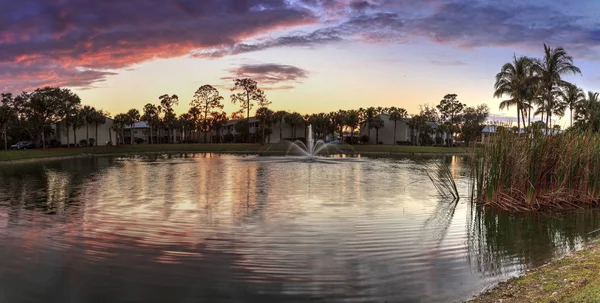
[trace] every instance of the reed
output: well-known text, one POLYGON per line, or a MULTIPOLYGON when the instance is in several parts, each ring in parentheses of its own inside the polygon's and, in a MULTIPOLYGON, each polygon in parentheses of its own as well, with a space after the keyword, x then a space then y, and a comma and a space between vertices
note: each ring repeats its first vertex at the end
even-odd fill
POLYGON ((460 198, 456 182, 448 165, 444 163, 435 162, 431 163, 427 162, 422 162, 422 164, 425 168, 425 171, 427 175, 440 195, 445 198, 451 198, 453 202, 457 202, 460 198))
POLYGON ((577 133, 568 133, 557 135, 545 135, 540 132, 527 136, 519 136, 505 131, 490 139, 473 159, 473 176, 476 189, 476 202, 482 204, 509 211, 566 210, 595 206, 600 202, 600 135, 591 132, 577 133))

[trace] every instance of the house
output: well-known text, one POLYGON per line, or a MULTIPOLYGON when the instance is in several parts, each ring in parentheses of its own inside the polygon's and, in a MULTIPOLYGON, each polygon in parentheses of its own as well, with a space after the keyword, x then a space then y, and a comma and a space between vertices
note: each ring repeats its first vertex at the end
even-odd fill
MULTIPOLYGON (((277 123, 271 126, 271 134, 267 136, 266 141, 272 143, 278 143, 283 140, 290 140, 294 138, 304 138, 307 137, 305 123, 299 123, 294 127, 296 136, 294 137, 292 127, 288 124, 282 121, 281 123, 277 123)), ((217 131, 218 130, 213 130, 211 134, 213 142, 224 142, 223 137, 228 134, 232 134, 235 138, 241 134, 236 131, 235 126, 238 122, 247 120, 245 118, 243 119, 238 119, 229 121, 217 131), (216 136, 221 136, 220 140, 216 136)), ((260 131, 260 122, 258 118, 254 117, 250 117, 250 134, 255 134, 256 131, 260 131)))
MULTIPOLYGON (((394 123, 389 114, 382 114, 378 117, 383 121, 383 127, 380 128, 378 136, 379 142, 376 142, 377 136, 377 131, 372 128, 370 130, 366 122, 361 123, 360 128, 360 136, 369 136, 369 144, 374 144, 378 143, 392 145, 401 142, 405 142, 408 144, 416 144, 419 133, 418 129, 411 129, 410 124, 411 118, 403 118, 394 123)), ((439 129, 439 124, 435 122, 428 122, 429 127, 434 131, 430 134, 433 144, 443 144, 448 136, 450 135, 443 132, 436 131, 439 129)))
POLYGON ((54 133, 54 139, 58 141, 62 145, 72 145, 81 144, 82 140, 92 139, 97 142, 97 146, 105 146, 109 142, 116 143, 117 134, 113 129, 113 125, 114 121, 110 118, 106 117, 106 122, 103 124, 98 124, 96 130, 96 124, 94 123, 87 125, 84 124, 83 127, 79 128, 74 132, 73 128, 70 124, 67 132, 65 121, 61 121, 53 125, 54 133))
POLYGON ((157 131, 156 127, 151 131, 149 126, 146 121, 141 121, 133 124, 125 126, 123 131, 124 141, 125 144, 130 144, 132 135, 133 137, 134 143, 148 143, 150 142, 155 143, 178 142, 182 141, 183 135, 181 131, 177 129, 171 129, 160 127, 157 131))
MULTIPOLYGON (((411 142, 411 129, 409 125, 410 119, 406 118, 401 119, 395 123, 390 118, 390 114, 382 114, 378 116, 383 122, 383 127, 379 129, 378 133, 379 143, 384 144, 396 144, 396 142, 411 142), (394 133, 395 131, 396 138, 394 138, 394 133)), ((369 129, 367 122, 363 122, 360 126, 360 136, 369 136, 369 144, 377 144, 376 139, 377 135, 375 129, 369 129)))

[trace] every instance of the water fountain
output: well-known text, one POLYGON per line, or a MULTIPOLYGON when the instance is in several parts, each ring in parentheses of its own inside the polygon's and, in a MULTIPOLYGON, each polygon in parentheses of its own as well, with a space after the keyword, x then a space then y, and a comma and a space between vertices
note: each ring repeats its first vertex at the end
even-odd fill
POLYGON ((307 144, 299 140, 290 143, 287 153, 288 154, 293 150, 298 152, 308 160, 316 160, 318 155, 321 151, 325 150, 332 144, 326 143, 322 140, 314 141, 313 138, 312 125, 308 126, 307 144))
POLYGON ((314 141, 313 136, 312 125, 308 125, 308 130, 306 144, 298 139, 293 142, 287 141, 288 145, 286 156, 282 157, 272 157, 274 156, 254 158, 256 160, 274 162, 311 162, 328 163, 351 162, 362 162, 360 158, 338 158, 319 156, 321 155, 330 148, 335 147, 336 150, 340 150, 332 143, 327 143, 322 140, 314 141))

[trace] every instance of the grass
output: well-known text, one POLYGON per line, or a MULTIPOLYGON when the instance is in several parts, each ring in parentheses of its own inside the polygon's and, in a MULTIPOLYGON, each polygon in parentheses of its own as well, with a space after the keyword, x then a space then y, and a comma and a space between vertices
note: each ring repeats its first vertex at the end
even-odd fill
POLYGON ((600 245, 596 245, 567 257, 544 266, 522 276, 500 284, 490 291, 482 294, 469 302, 482 303, 501 302, 505 303, 520 302, 554 302, 558 303, 583 302, 600 302, 600 245))
POLYGON ((509 211, 563 210, 597 206, 600 199, 600 135, 592 133, 573 133, 548 136, 539 133, 530 138, 517 136, 508 132, 499 135, 480 151, 480 155, 476 158, 475 173, 477 188, 477 199, 480 203, 509 211))
MULTIPOLYGON (((251 154, 256 153, 267 154, 271 153, 275 154, 285 153, 287 149, 286 145, 281 144, 259 145, 261 144, 163 144, 149 145, 143 144, 141 145, 131 145, 108 147, 72 148, 61 148, 45 149, 0 151, 0 162, 5 161, 10 161, 62 157, 67 157, 90 154, 96 155, 107 154, 124 154, 157 153, 195 152, 234 153, 246 153, 251 154)), ((344 152, 373 153, 410 154, 449 154, 466 153, 468 149, 458 148, 406 146, 362 145, 339 145, 340 150, 344 152)))

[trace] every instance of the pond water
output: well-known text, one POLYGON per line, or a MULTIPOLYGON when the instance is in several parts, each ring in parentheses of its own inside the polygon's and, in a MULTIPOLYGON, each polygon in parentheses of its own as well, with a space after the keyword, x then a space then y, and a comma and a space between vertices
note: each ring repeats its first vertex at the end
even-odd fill
MULTIPOLYGON (((403 158, 366 159, 362 162, 333 164, 317 163, 272 163, 234 155, 187 154, 177 155, 85 158, 0 166, 0 302, 413 302, 451 302, 467 299, 489 286, 568 253, 592 240, 588 233, 600 227, 600 216, 594 211, 557 215, 510 215, 471 207, 466 196, 457 203, 441 198, 430 181, 421 162, 403 158)), ((468 166, 460 157, 448 157, 424 161, 441 161, 450 166, 462 194, 468 192, 468 166)))

